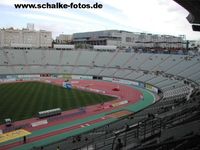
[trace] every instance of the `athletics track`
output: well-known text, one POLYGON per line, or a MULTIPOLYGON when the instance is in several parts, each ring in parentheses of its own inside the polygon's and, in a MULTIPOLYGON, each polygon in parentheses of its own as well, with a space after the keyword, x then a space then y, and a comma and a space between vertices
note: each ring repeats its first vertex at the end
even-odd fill
MULTIPOLYGON (((148 91, 144 89, 119 84, 111 82, 100 81, 92 80, 72 80, 72 86, 82 90, 87 90, 95 92, 102 92, 107 95, 116 96, 116 100, 107 102, 102 105, 100 104, 89 106, 85 108, 86 112, 72 117, 65 118, 61 120, 52 121, 47 124, 34 127, 29 126, 24 129, 32 133, 27 136, 27 143, 23 144, 22 138, 7 141, 7 142, 0 143, 0 150, 5 150, 9 149, 18 150, 25 150, 30 149, 35 146, 36 147, 49 144, 50 143, 88 131, 92 129, 96 128, 115 121, 119 118, 113 117, 108 116, 113 112, 117 112, 121 110, 125 111, 136 112, 146 107, 154 102, 155 98, 153 94, 148 91), (112 105, 125 100, 129 103, 114 107, 110 107, 112 105), (120 89, 119 91, 112 91, 116 87, 120 89), (143 97, 143 100, 140 99, 143 97)), ((15 126, 23 124, 30 124, 37 121, 41 121, 42 119, 35 118, 31 118, 26 120, 15 122, 15 126)), ((47 79, 53 84, 62 85, 63 80, 59 80, 47 79)), ((70 114, 75 112, 79 109, 73 109, 75 110, 66 111, 61 114, 64 115, 70 114)), ((5 128, 2 124, 0 129, 5 128)))

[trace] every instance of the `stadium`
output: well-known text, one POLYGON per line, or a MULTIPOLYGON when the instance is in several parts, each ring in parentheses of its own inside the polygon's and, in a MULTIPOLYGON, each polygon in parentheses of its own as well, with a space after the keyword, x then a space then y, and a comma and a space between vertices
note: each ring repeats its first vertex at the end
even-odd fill
MULTIPOLYGON (((152 49, 144 48, 136 48, 132 51, 128 50, 116 50, 115 46, 100 45, 85 49, 75 48, 74 45, 55 44, 51 47, 41 48, 43 47, 34 48, 26 44, 13 44, 9 46, 0 47, 0 150, 5 150, 9 149, 16 150, 53 150, 57 149, 78 150, 147 150, 164 149, 168 150, 172 149, 176 150, 189 149, 195 150, 200 148, 199 140, 200 126, 200 104, 199 100, 200 96, 200 57, 199 52, 194 53, 186 50, 180 52, 179 48, 167 51, 158 51, 158 48, 152 49)), ((195 3, 186 3, 176 0, 186 8, 195 7, 195 3)), ((191 11, 194 21, 198 22, 198 15, 195 21, 196 13, 191 11)), ((103 41, 86 41, 88 44, 102 42, 103 41)), ((88 33, 80 33, 81 36, 88 35, 88 33)), ((104 39, 105 44, 110 39, 104 39)), ((79 35, 77 33, 77 43, 79 35)), ((105 35, 105 31, 101 32, 105 35)), ((122 31, 126 34, 130 33, 122 31)))

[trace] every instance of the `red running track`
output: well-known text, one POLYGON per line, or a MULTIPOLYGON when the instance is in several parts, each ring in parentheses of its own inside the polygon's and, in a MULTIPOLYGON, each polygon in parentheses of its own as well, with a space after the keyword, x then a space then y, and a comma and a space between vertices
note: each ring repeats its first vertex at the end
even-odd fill
MULTIPOLYGON (((104 107, 102 109, 99 104, 86 107, 86 113, 75 116, 61 120, 50 122, 48 124, 35 127, 31 127, 25 128, 27 130, 32 132, 41 129, 67 122, 70 122, 79 119, 85 118, 89 116, 98 114, 104 112, 108 112, 112 110, 127 106, 128 105, 135 103, 140 100, 140 98, 142 94, 138 91, 134 89, 131 87, 124 85, 120 85, 116 83, 102 81, 90 80, 72 80, 72 85, 78 87, 82 87, 104 91, 106 95, 113 95, 117 97, 116 100, 104 103, 104 107), (128 104, 123 105, 116 107, 108 107, 112 104, 123 100, 128 100, 128 104), (119 88, 119 91, 113 91, 113 88, 117 88, 115 87, 119 88)), ((72 127, 54 131, 40 136, 33 137, 28 140, 29 143, 32 142, 38 141, 45 138, 59 134, 64 132, 71 131, 82 127, 79 124, 78 126, 74 126, 72 127)), ((15 122, 15 125, 19 125, 28 123, 30 124, 34 122, 40 121, 43 119, 34 118, 15 122)), ((22 144, 22 142, 14 142, 16 143, 9 144, 2 147, 0 147, 0 150, 2 149, 3 150, 18 146, 22 144)), ((46 79, 47 80, 54 84, 61 86, 63 82, 63 80, 46 79)), ((93 121, 84 123, 85 124, 93 124, 102 121, 102 117, 98 119, 94 120, 93 121)), ((73 109, 73 110, 63 112, 62 115, 64 115, 72 113, 77 111, 77 109, 73 109)), ((1 125, 0 128, 1 129, 5 128, 4 125, 1 125)))

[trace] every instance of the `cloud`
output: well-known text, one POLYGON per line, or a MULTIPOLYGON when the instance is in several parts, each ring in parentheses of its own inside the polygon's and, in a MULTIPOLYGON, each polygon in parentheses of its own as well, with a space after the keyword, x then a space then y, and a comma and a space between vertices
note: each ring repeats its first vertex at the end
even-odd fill
MULTIPOLYGON (((19 3, 45 3, 40 0, 32 1, 34 0, 8 0, 6 1, 0 1, 0 13, 4 14, 2 17, 3 22, 0 23, 1 27, 5 27, 2 25, 7 25, 8 23, 13 22, 13 26, 21 24, 20 26, 29 22, 34 22, 37 28, 44 28, 47 30, 52 30, 54 35, 58 34, 63 32, 67 34, 68 33, 90 31, 98 30, 113 29, 126 30, 134 32, 140 32, 157 33, 175 35, 184 34, 190 39, 194 39, 199 38, 198 33, 191 31, 191 26, 185 18, 188 14, 186 10, 173 1, 165 0, 99 0, 95 1, 91 0, 72 0, 74 1, 66 0, 61 0, 58 2, 67 3, 88 3, 92 4, 97 2, 103 4, 103 9, 94 10, 86 9, 24 9, 16 10, 13 5, 19 3)), ((52 0, 48 0, 49 3, 56 3, 52 0)))

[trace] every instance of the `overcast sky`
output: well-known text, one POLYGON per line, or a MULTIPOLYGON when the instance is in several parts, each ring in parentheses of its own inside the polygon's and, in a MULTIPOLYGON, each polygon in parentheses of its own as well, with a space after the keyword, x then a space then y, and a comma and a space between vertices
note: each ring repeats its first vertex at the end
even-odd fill
POLYGON ((182 35, 186 35, 186 39, 193 40, 200 39, 200 32, 193 32, 191 26, 186 18, 188 14, 187 11, 172 0, 95 0, 58 0, 60 1, 52 0, 45 1, 39 0, 6 0, 4 1, 0 1, 0 13, 1 15, 0 28, 5 28, 9 27, 20 28, 26 27, 26 23, 34 23, 36 30, 42 29, 52 31, 54 37, 62 33, 67 34, 71 34, 75 32, 80 32, 112 29, 125 30, 133 32, 143 32, 161 34, 176 35, 174 36, 182 35), (59 2, 68 4, 72 2, 77 3, 88 3, 92 4, 96 2, 103 4, 103 9, 35 9, 15 9, 14 4, 21 3, 45 3, 43 2, 54 3, 59 2))

